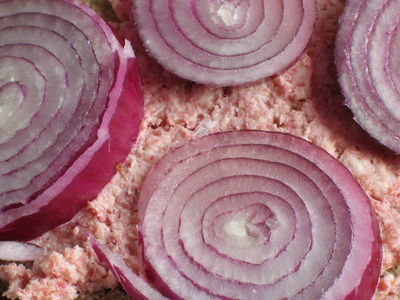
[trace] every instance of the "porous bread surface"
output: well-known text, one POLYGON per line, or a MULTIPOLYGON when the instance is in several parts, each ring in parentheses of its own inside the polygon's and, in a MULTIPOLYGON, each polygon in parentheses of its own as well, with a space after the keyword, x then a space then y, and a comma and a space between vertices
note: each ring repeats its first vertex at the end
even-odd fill
POLYGON ((345 4, 345 0, 318 0, 318 18, 312 39, 306 51, 291 68, 279 76, 246 86, 212 89, 180 79, 166 71, 145 52, 138 37, 131 14, 131 0, 110 0, 115 13, 111 12, 109 3, 105 0, 83 0, 108 20, 121 35, 132 42, 137 56, 144 87, 146 113, 137 143, 116 175, 95 200, 91 202, 70 222, 45 234, 32 242, 47 248, 47 253, 43 260, 27 265, 15 263, 6 263, 0 266, 0 278, 8 283, 3 296, 12 299, 53 299, 128 299, 109 270, 100 264, 86 240, 84 232, 89 232, 114 251, 121 253, 128 265, 136 272, 146 278, 139 256, 137 229, 137 204, 144 179, 152 167, 165 153, 202 135, 221 131, 243 129, 257 129, 287 132, 304 138, 325 149, 345 165, 359 182, 371 200, 380 222, 383 242, 383 255, 382 274, 374 300, 394 300, 400 297, 400 157, 377 143, 353 121, 351 112, 344 106, 335 71, 333 51, 339 16, 345 4))

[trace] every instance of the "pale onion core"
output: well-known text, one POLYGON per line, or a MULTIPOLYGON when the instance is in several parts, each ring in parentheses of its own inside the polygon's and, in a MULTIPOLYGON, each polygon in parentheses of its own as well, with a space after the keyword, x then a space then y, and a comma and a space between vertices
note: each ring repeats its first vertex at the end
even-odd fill
POLYGON ((396 152, 400 153, 400 142, 399 138, 400 126, 400 114, 398 109, 400 101, 399 51, 400 47, 400 35, 399 28, 400 20, 398 16, 400 5, 398 1, 387 0, 357 1, 348 1, 340 20, 340 24, 336 44, 336 62, 339 78, 339 82, 347 104, 354 114, 356 121, 373 137, 381 143, 396 152))
POLYGON ((140 230, 143 249, 143 255, 150 277, 162 293, 173 299, 206 299, 213 298, 236 299, 295 299, 346 299, 369 297, 373 295, 380 272, 381 250, 378 224, 369 200, 347 169, 322 149, 301 139, 286 134, 258 131, 239 131, 209 135, 181 147, 162 158, 149 174, 144 184, 139 205, 140 230))
POLYGON ((300 56, 307 46, 313 32, 317 11, 315 0, 233 0, 229 1, 215 0, 170 1, 158 0, 135 0, 133 11, 139 34, 145 47, 154 58, 168 70, 183 78, 199 83, 203 83, 212 86, 230 86, 251 82, 274 75, 285 70, 300 56))
POLYGON ((84 204, 95 197, 116 172, 116 164, 124 161, 136 138, 143 113, 143 97, 134 54, 129 42, 122 45, 108 24, 81 2, 74 0, 33 0, 29 1, 5 0, 0 3, 0 239, 24 240, 32 238, 71 219, 84 204))

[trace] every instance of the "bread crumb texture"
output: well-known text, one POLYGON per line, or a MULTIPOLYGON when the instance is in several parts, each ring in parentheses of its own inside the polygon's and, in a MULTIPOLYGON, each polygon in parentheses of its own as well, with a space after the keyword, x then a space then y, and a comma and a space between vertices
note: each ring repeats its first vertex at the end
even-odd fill
POLYGON ((140 259, 136 227, 137 223, 137 205, 143 180, 154 164, 167 152, 205 134, 222 131, 242 129, 256 129, 288 132, 306 139, 322 147, 348 167, 369 196, 376 211, 381 227, 383 242, 383 257, 382 274, 374 300, 389 300, 400 299, 400 157, 377 143, 353 121, 352 113, 344 106, 337 79, 334 63, 334 44, 338 23, 338 19, 346 0, 318 0, 318 19, 313 37, 306 51, 291 68, 279 76, 246 86, 214 89, 183 80, 166 71, 151 58, 142 47, 131 14, 132 0, 116 0, 104 1, 84 0, 107 19, 123 38, 130 40, 135 48, 145 93, 145 114, 140 135, 127 160, 118 166, 118 173, 95 200, 91 202, 70 222, 45 234, 32 242, 47 248, 47 254, 42 260, 29 264, 4 263, 0 268, 0 278, 7 283, 3 296, 9 299, 35 300, 56 299, 128 299, 109 270, 99 263, 90 246, 85 240, 84 232, 92 233, 99 241, 114 251, 121 253, 128 265, 137 273, 146 278, 140 259), (112 5, 114 12, 109 12, 112 5))

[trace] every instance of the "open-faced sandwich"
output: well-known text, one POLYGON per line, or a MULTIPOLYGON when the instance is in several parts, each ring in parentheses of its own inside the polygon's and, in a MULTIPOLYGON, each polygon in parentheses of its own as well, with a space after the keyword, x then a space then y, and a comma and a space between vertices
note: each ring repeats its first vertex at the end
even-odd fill
POLYGON ((397 300, 400 296, 400 91, 399 61, 400 45, 399 2, 391 0, 6 0, 0 0, 0 275, 3 299, 38 300, 109 299, 352 299, 397 300))

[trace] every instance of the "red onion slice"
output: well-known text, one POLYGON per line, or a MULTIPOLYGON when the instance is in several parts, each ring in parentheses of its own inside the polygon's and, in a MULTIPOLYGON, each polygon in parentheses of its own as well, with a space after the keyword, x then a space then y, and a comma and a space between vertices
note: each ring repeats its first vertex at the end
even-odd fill
POLYGON ((389 148, 400 153, 400 141, 399 137, 400 127, 400 114, 398 108, 400 101, 400 77, 398 73, 399 63, 400 36, 398 12, 400 8, 399 1, 385 0, 359 1, 351 0, 347 3, 340 21, 340 27, 337 35, 336 48, 336 63, 339 76, 339 81, 348 106, 353 112, 356 120, 370 135, 389 148))
POLYGON ((71 219, 84 204, 95 197, 116 172, 116 164, 125 160, 139 131, 139 126, 143 113, 143 97, 134 53, 129 43, 122 46, 110 28, 100 17, 79 1, 71 0, 5 0, 0 2, 0 68, 2 72, 0 79, 0 199, 1 206, 0 221, 0 239, 24 240, 33 238, 71 219))
POLYGON ((343 165, 319 147, 288 134, 258 131, 236 131, 205 136, 166 155, 152 170, 147 177, 142 190, 139 209, 140 225, 144 261, 153 282, 163 294, 174 299, 370 299, 374 293, 380 273, 381 259, 381 242, 377 220, 368 198, 351 174, 343 165))
POLYGON ((33 261, 42 258, 45 253, 45 249, 36 245, 31 243, 27 243, 12 241, 0 241, 0 260, 9 261, 21 261, 19 262, 28 261, 33 261))
POLYGON ((152 287, 143 279, 133 272, 133 270, 129 269, 122 257, 119 253, 113 252, 105 246, 98 243, 93 237, 89 237, 92 247, 101 262, 102 262, 108 266, 114 275, 119 281, 123 287, 131 297, 133 299, 145 299, 158 300, 169 299, 164 297, 161 293, 152 287))
POLYGON ((183 78, 213 86, 232 86, 255 81, 262 78, 271 76, 282 71, 292 64, 304 50, 307 45, 312 34, 316 17, 316 0, 232 0, 228 1, 220 0, 194 0, 190 1, 182 0, 173 1, 157 0, 134 0, 134 14, 139 33, 146 48, 165 68, 183 78))

